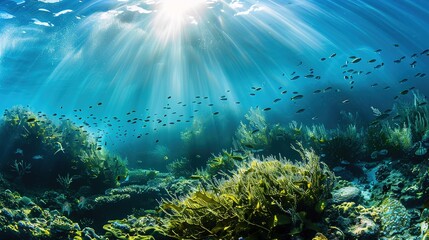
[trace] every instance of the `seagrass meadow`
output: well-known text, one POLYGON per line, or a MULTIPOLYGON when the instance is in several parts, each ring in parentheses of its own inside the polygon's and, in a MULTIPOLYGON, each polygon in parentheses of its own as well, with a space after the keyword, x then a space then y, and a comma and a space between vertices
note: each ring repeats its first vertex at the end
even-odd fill
POLYGON ((145 240, 195 239, 202 240, 343 240, 347 239, 370 240, 429 240, 429 86, 428 82, 429 56, 429 2, 424 0, 406 1, 334 0, 80 0, 2 0, 0 4, 0 158, 0 239, 145 240))

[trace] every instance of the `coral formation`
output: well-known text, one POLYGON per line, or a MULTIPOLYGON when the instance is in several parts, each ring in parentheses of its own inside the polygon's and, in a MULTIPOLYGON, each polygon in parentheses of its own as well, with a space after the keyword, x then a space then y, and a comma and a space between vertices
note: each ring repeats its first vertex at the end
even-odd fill
POLYGON ((408 231, 410 227, 410 217, 406 209, 398 200, 390 198, 386 198, 381 204, 379 208, 380 212, 381 230, 381 234, 387 237, 391 237, 394 236, 398 237, 400 234, 402 239, 409 239, 410 237, 408 231))
MULTIPOLYGON (((380 221, 379 214, 377 209, 373 207, 367 208, 354 202, 343 202, 339 204, 329 205, 326 210, 327 221, 331 224, 331 227, 336 226, 334 229, 341 233, 341 237, 347 239, 377 239, 380 233, 379 225, 380 221)), ((337 231, 333 231, 329 230, 331 231, 327 231, 327 236, 331 239, 336 239, 337 231)))
POLYGON ((119 220, 112 220, 107 224, 102 227, 106 232, 106 237, 111 238, 119 239, 142 240, 155 240, 155 237, 152 236, 153 232, 159 228, 158 225, 162 224, 161 223, 159 218, 148 215, 147 216, 139 217, 137 218, 133 216, 129 216, 125 219, 119 220))
POLYGON ((44 210, 27 197, 21 197, 18 193, 6 190, 0 193, 0 206, 2 206, 0 210, 0 237, 7 239, 102 239, 100 236, 96 235, 94 231, 89 228, 81 229, 78 223, 76 223, 66 217, 61 215, 58 211, 53 210, 53 211, 44 210))

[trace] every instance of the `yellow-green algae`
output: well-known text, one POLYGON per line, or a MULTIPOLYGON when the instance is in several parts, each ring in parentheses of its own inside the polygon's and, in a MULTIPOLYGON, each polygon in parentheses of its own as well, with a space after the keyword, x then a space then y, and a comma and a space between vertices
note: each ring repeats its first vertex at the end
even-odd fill
POLYGON ((184 198, 174 198, 163 201, 161 208, 166 214, 166 224, 163 228, 163 233, 171 237, 179 239, 235 239, 242 237, 249 239, 271 239, 285 235, 296 235, 307 229, 318 230, 313 221, 318 221, 319 212, 323 211, 324 202, 329 198, 334 182, 334 176, 324 164, 320 162, 318 157, 313 150, 305 149, 299 143, 299 148, 295 149, 301 156, 302 160, 294 163, 283 158, 268 157, 260 160, 254 158, 244 164, 227 179, 222 181, 211 181, 184 198))

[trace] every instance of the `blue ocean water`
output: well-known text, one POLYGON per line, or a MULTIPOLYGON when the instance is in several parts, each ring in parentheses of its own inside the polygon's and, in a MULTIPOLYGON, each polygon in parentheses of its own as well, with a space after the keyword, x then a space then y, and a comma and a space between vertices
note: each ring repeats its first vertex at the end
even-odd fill
MULTIPOLYGON (((44 114, 56 124, 68 120, 95 138, 99 148, 127 159, 128 169, 156 169, 164 172, 171 162, 185 157, 201 163, 197 167, 204 167, 208 158, 226 149, 234 148, 233 142, 238 128, 250 109, 261 109, 269 123, 287 126, 293 121, 306 126, 323 124, 328 130, 344 126, 344 112, 359 115, 362 126, 370 126, 386 118, 395 122, 392 109, 395 103, 412 102, 417 94, 429 95, 428 73, 429 59, 429 1, 421 0, 230 0, 0 0, 0 111, 17 106, 27 107, 40 116, 44 114), (377 117, 374 108, 381 111, 377 117)), ((425 137, 420 135, 405 155, 411 159, 426 154, 427 149, 425 137)), ((256 153, 271 154, 286 153, 285 146, 279 144, 268 151, 251 146, 244 146, 256 153)), ((356 172, 375 180, 377 170, 386 166, 359 165, 363 169, 374 169, 366 173, 360 169, 356 172)), ((49 161, 29 147, 36 155, 31 157, 34 173, 38 163, 32 160, 49 161)), ((24 156, 20 145, 3 152, 24 156)), ((375 149, 375 158, 388 155, 387 149, 375 149)), ((346 168, 354 159, 341 159, 339 167, 346 168)), ((63 212, 70 214, 73 203, 65 203, 63 212)), ((13 140, 6 138, 0 140, 0 145, 6 145, 13 140)), ((390 186, 382 185, 383 193, 390 191, 390 186)), ((417 108, 426 106, 426 98, 417 108)), ((118 176, 117 183, 125 183, 123 179, 118 176)), ((254 128, 253 134, 262 129, 254 128)))
POLYGON ((106 132, 106 141, 123 154, 134 155, 141 145, 152 148, 156 140, 173 148, 183 130, 191 126, 193 117, 201 119, 210 131, 206 144, 219 143, 218 149, 203 150, 203 155, 229 145, 232 131, 250 107, 273 108, 267 115, 272 121, 283 122, 325 123, 329 126, 336 126, 340 111, 360 112, 363 117, 371 115, 371 106, 383 109, 391 107, 393 98, 406 88, 414 87, 424 94, 428 91, 426 78, 414 77, 415 73, 427 71, 428 58, 419 54, 427 48, 428 32, 426 28, 428 21, 427 1, 192 1, 13 1, 5 0, 1 2, 0 29, 1 33, 0 48, 0 107, 4 109, 16 105, 29 105, 32 109, 50 114, 64 114, 78 123, 78 118, 96 115, 100 121, 91 130, 106 132), (152 116, 151 122, 134 124, 114 124, 110 128, 102 118, 118 117, 126 122, 129 111, 135 111, 133 116, 141 119, 152 116), (292 101, 293 91, 305 96, 302 100, 292 101), (361 62, 352 65, 349 56, 362 58, 361 62), (316 90, 329 88, 333 90, 320 94, 312 94, 316 90), (161 119, 167 126, 152 121, 157 118, 161 119), (403 56, 404 60, 397 64, 393 61, 403 56), (404 78, 410 79, 405 84, 397 83, 404 78), (104 104, 100 107, 88 109, 100 102, 104 104), (373 68, 382 63, 386 64, 379 69, 373 68), (306 109, 301 114, 295 114, 299 109, 306 109), (135 137, 147 133, 141 140, 135 137), (352 68, 355 73, 343 72, 352 68), (354 79, 344 80, 348 74, 354 79), (296 80, 290 80, 295 76, 301 76, 296 80), (281 101, 272 103, 278 97, 281 101), (253 88, 263 88, 256 92, 253 88))

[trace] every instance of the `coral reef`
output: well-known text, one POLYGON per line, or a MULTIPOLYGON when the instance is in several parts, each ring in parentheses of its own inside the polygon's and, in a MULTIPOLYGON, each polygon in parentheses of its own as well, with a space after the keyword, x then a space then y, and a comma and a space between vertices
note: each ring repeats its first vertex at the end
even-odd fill
POLYGON ((380 217, 381 227, 381 234, 387 237, 391 237, 394 236, 398 238, 405 239, 410 239, 411 237, 408 232, 410 225, 410 216, 404 206, 398 200, 390 198, 386 198, 381 204, 379 208, 380 214, 379 212, 380 217), (401 235, 401 237, 398 236, 401 235))
POLYGON ((106 232, 105 236, 109 238, 121 239, 150 240, 155 240, 154 233, 154 231, 159 229, 159 227, 162 223, 159 217, 153 217, 149 215, 137 218, 131 215, 125 219, 119 220, 112 220, 107 224, 102 227, 106 232))
POLYGON ((327 220, 330 224, 330 229, 327 230, 327 235, 329 239, 378 239, 380 232, 379 224, 380 222, 380 218, 377 209, 373 207, 367 208, 354 202, 343 202, 340 204, 329 205, 326 210, 327 220))
MULTIPOLYGON (((429 239, 429 162, 427 156, 429 144, 429 111, 424 96, 414 93, 412 102, 399 102, 390 110, 383 111, 371 106, 375 119, 366 126, 355 114, 343 113, 345 123, 331 130, 322 124, 305 125, 292 120, 288 126, 268 123, 261 108, 253 108, 245 115, 246 123, 241 122, 236 132, 232 150, 223 150, 204 159, 198 154, 188 154, 168 164, 169 174, 155 170, 127 169, 127 160, 111 154, 82 126, 78 127, 66 120, 55 123, 42 113, 35 113, 24 107, 16 107, 5 111, 0 127, 0 137, 10 140, 0 146, 0 238, 11 239, 246 239, 429 239), (275 156, 263 157, 256 154, 275 154, 275 156), (298 141, 298 147, 288 147, 298 141)), ((181 134, 187 147, 192 149, 205 134, 201 121, 196 120, 191 128, 181 134)), ((167 148, 160 145, 151 152, 160 158, 171 154, 167 148)))
POLYGON ((22 198, 18 193, 6 190, 0 193, 0 206, 2 206, 0 210, 0 236, 5 239, 90 239, 103 239, 90 228, 81 229, 78 223, 76 223, 66 217, 61 215, 58 211, 54 210, 50 211, 44 210, 33 202, 32 200, 24 196, 22 198))

